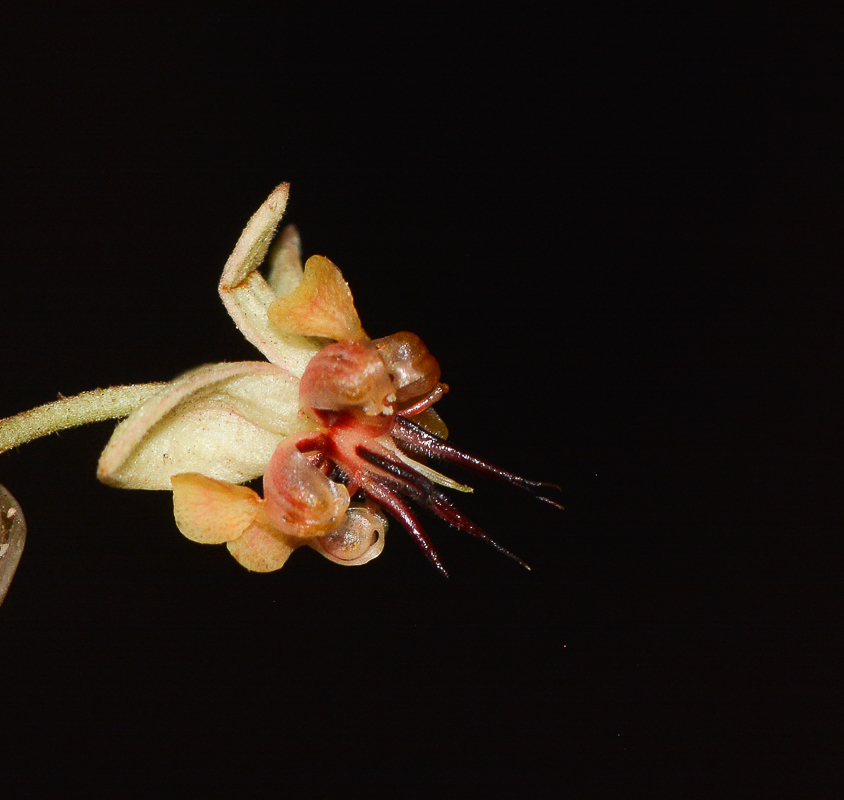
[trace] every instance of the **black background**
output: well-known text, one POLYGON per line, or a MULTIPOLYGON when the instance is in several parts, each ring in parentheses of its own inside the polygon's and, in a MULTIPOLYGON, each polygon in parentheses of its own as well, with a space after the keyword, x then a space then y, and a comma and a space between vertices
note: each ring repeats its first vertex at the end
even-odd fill
POLYGON ((120 492, 97 484, 93 470, 112 425, 67 432, 2 456, 0 478, 25 507, 28 547, 0 617, 0 730, 6 787, 117 785, 186 794, 211 788, 329 796, 480 796, 631 796, 643 788, 669 796, 839 796, 842 758, 842 554, 840 378, 844 194, 840 19, 821 16, 556 15, 550 7, 325 11, 280 3, 273 10, 205 6, 188 17, 143 5, 112 13, 35 3, 4 25, 2 108, 2 382, 0 416, 97 386, 168 379, 199 363, 256 358, 215 297, 218 275, 245 222, 278 181, 293 183, 287 218, 298 223, 307 253, 326 253, 342 268, 369 334, 415 330, 436 354, 452 391, 440 406, 455 442, 519 473, 561 483, 564 513, 482 480, 460 506, 534 567, 530 573, 440 524, 428 527, 453 577, 441 579, 396 525, 381 559, 347 571, 305 551, 269 576, 247 574, 220 548, 195 546, 177 534, 167 493, 120 492))

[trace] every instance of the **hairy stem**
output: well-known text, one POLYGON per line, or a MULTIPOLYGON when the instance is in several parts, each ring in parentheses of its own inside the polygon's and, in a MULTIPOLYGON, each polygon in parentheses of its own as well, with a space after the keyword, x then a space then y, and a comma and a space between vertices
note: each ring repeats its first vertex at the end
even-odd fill
POLYGON ((0 453, 12 448, 57 431, 93 422, 125 417, 142 403, 161 389, 165 383, 148 383, 93 390, 45 404, 0 421, 0 453))

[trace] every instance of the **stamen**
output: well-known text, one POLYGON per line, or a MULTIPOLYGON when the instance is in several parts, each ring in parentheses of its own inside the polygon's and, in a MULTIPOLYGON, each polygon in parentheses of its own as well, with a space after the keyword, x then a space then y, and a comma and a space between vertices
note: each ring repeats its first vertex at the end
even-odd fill
POLYGON ((448 573, 429 539, 413 513, 403 500, 375 476, 362 487, 366 495, 386 509, 391 515, 395 517, 415 540, 431 563, 438 569, 443 576, 448 577, 448 573))
POLYGON ((455 508, 429 479, 414 470, 402 462, 366 449, 363 445, 356 448, 356 454, 369 463, 397 477, 398 481, 394 483, 389 481, 397 493, 402 494, 423 506, 457 529, 471 535, 488 544, 502 554, 512 559, 528 570, 531 568, 516 555, 498 543, 474 522, 455 508))
POLYGON ((439 491, 435 491, 432 498, 433 504, 428 507, 435 513, 458 530, 469 534, 491 546, 500 553, 510 558, 529 571, 531 570, 530 566, 517 556, 497 542, 469 518, 464 515, 446 500, 439 491))
POLYGON ((397 416, 392 433, 395 438, 406 443, 428 455, 465 466, 482 474, 493 477, 530 492, 538 499, 562 510, 562 505, 538 493, 542 489, 562 490, 559 486, 551 483, 532 481, 509 472, 458 449, 443 439, 431 433, 412 421, 402 416, 397 416))
POLYGON ((369 463, 400 479, 401 482, 415 489, 416 493, 411 493, 411 498, 421 503, 427 502, 431 494, 435 491, 433 482, 406 464, 384 454, 380 454, 367 449, 364 445, 357 445, 355 452, 360 458, 369 463))

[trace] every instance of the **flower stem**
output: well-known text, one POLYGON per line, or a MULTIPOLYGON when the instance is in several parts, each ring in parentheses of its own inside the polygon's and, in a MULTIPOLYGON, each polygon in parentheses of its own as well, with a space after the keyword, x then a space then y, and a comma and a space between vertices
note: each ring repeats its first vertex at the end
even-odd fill
POLYGON ((0 421, 0 453, 12 448, 57 431, 82 425, 88 423, 126 416, 165 385, 161 383, 148 383, 93 390, 45 404, 0 421))

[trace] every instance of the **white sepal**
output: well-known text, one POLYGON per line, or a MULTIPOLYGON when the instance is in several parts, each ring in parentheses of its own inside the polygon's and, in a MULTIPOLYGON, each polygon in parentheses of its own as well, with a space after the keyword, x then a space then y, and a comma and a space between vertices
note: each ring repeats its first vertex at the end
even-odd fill
POLYGON ((215 479, 241 483, 262 475, 277 445, 289 433, 307 429, 309 424, 298 413, 298 381, 285 370, 265 362, 238 362, 208 365, 191 371, 172 382, 143 404, 118 426, 100 458, 97 477, 105 483, 122 488, 145 489, 170 489, 170 478, 178 473, 197 472, 215 479))
MULTIPOLYGON (((225 266, 218 288, 222 302, 241 333, 270 361, 300 377, 311 357, 320 349, 319 345, 304 337, 279 333, 271 326, 267 312, 277 295, 257 270, 264 260, 286 206, 289 184, 280 184, 249 221, 225 266)), ((272 264, 273 282, 280 288, 293 288, 302 280, 295 275, 298 256, 298 236, 294 229, 291 233, 283 232, 278 251, 274 251, 272 264)))

